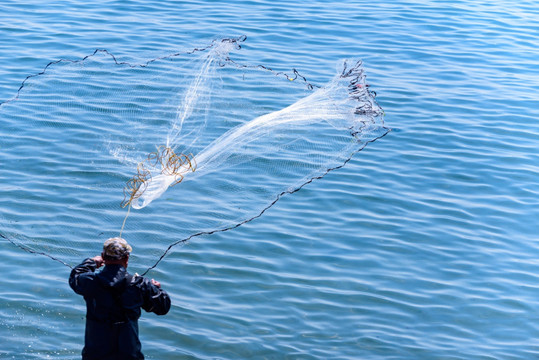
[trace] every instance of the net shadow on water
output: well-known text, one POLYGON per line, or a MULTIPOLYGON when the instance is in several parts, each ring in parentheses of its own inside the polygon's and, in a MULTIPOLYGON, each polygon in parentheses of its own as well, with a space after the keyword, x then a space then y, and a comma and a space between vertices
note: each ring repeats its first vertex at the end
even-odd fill
POLYGON ((28 252, 46 256, 71 268, 83 255, 101 247, 99 236, 116 236, 124 230, 130 242, 144 250, 145 274, 159 264, 173 248, 196 237, 232 230, 261 216, 282 198, 344 166, 361 150, 390 131, 384 124, 383 113, 367 83, 361 61, 342 61, 334 78, 324 86, 313 85, 296 69, 289 73, 274 70, 266 66, 242 64, 231 58, 231 53, 241 49, 242 37, 216 40, 207 46, 152 59, 140 64, 123 63, 107 50, 99 49, 79 60, 59 60, 48 63, 42 72, 26 77, 14 97, 0 104, 3 126, 0 136, 0 158, 7 166, 0 179, 10 193, 13 211, 2 215, 1 237, 28 252))

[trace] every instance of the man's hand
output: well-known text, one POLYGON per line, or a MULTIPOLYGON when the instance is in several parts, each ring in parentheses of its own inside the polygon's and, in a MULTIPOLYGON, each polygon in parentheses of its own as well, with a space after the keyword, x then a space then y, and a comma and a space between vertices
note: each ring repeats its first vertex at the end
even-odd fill
POLYGON ((155 286, 159 288, 161 287, 161 286, 160 282, 157 281, 153 279, 151 279, 151 283, 155 286))
POLYGON ((92 261, 93 259, 96 263, 97 268, 99 268, 103 265, 104 261, 103 258, 99 255, 92 258, 92 261))

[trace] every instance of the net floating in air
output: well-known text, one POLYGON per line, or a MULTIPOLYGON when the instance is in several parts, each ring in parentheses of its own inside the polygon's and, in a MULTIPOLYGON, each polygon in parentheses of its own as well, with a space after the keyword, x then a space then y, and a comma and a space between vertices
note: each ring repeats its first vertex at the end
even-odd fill
POLYGON ((15 97, 0 104, 0 183, 5 190, 0 209, 0 235, 23 249, 48 256, 69 266, 100 250, 104 239, 118 235, 126 216, 125 205, 133 208, 122 232, 136 250, 133 263, 142 269, 155 267, 173 247, 194 237, 232 229, 260 216, 281 198, 343 166, 367 144, 388 133, 383 121, 383 112, 366 83, 362 61, 342 60, 334 77, 322 86, 313 84, 297 70, 281 72, 264 65, 249 65, 233 59, 244 38, 216 40, 205 47, 168 55, 137 64, 120 61, 107 50, 99 50, 80 60, 51 61, 41 73, 26 77, 15 97))

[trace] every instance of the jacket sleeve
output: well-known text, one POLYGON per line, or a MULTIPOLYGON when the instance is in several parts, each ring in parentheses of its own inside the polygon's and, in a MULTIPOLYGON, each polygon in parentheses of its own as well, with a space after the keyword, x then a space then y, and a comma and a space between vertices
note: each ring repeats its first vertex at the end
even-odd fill
POLYGON ((164 290, 152 284, 148 279, 144 278, 142 286, 143 294, 143 303, 142 307, 145 311, 154 313, 158 315, 165 315, 170 309, 171 305, 171 301, 168 293, 164 290))
POLYGON ((97 267, 96 263, 92 258, 87 258, 80 264, 73 268, 70 275, 69 280, 69 284, 72 289, 78 294, 84 296, 88 287, 88 283, 93 280, 93 276, 91 277, 88 275, 93 275, 97 267))

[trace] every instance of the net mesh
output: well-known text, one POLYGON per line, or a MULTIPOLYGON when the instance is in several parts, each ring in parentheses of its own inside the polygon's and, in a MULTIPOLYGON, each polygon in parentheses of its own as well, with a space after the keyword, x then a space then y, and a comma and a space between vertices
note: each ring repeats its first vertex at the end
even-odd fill
POLYGON ((26 77, 15 97, 0 104, 0 183, 3 188, 0 207, 0 236, 25 250, 45 255, 72 267, 84 257, 100 251, 103 241, 120 233, 133 245, 135 260, 141 269, 152 269, 177 245, 197 236, 233 229, 260 216, 282 197, 344 165, 367 144, 385 135, 388 131, 383 122, 383 114, 366 82, 361 61, 342 61, 334 78, 323 86, 316 86, 295 70, 288 73, 276 71, 266 66, 242 64, 232 58, 246 37, 216 40, 205 47, 152 59, 142 64, 122 63, 106 50, 99 50, 80 60, 61 60, 49 63, 41 73, 26 77))

